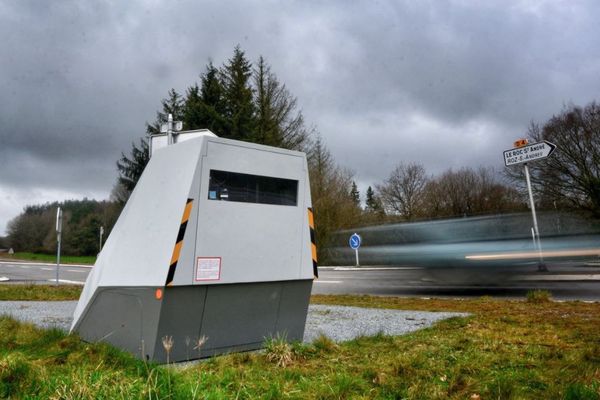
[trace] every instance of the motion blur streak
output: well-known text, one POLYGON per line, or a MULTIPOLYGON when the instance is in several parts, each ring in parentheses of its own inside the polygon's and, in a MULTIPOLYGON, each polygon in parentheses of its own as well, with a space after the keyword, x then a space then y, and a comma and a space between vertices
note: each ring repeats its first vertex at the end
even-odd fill
MULTIPOLYGON (((428 269, 448 268, 453 269, 461 267, 482 272, 493 268, 502 269, 526 265, 534 265, 539 257, 539 253, 531 238, 531 215, 527 212, 418 222, 389 224, 350 229, 337 232, 333 235, 332 242, 325 250, 325 257, 330 265, 354 265, 355 261, 354 251, 349 248, 348 239, 352 233, 357 232, 362 236, 362 245, 359 250, 361 264, 367 266, 384 265, 420 267, 428 269)), ((594 258, 595 262, 600 253, 600 221, 585 215, 563 212, 540 212, 538 216, 543 254, 545 258, 561 258, 560 262, 567 261, 569 257, 579 262, 586 258, 594 258)))
MULTIPOLYGON (((539 252, 523 252, 494 254, 470 255, 465 256, 466 259, 473 260, 499 260, 522 259, 535 259, 539 258, 539 252)), ((541 252, 544 258, 572 257, 591 256, 600 256, 600 249, 589 249, 585 250, 573 250, 551 251, 547 251, 541 252)))

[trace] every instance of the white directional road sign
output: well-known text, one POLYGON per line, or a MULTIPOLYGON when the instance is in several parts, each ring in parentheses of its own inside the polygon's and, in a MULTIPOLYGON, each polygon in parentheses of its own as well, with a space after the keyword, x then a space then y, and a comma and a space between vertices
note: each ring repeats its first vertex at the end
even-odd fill
POLYGON ((522 147, 519 147, 504 151, 504 157, 505 165, 508 166, 524 163, 548 157, 556 149, 556 145, 547 141, 530 144, 522 147))

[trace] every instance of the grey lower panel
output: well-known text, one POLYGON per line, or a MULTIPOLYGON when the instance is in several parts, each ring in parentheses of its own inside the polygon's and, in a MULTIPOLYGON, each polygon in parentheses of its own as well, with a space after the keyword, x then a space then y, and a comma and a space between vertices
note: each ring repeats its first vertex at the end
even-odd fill
POLYGON ((86 341, 105 341, 138 357, 150 359, 157 362, 167 362, 167 354, 164 343, 172 342, 168 361, 184 361, 224 353, 262 348, 265 339, 279 335, 284 336, 290 341, 302 340, 312 286, 312 280, 289 281, 214 285, 173 286, 165 288, 162 299, 157 299, 155 295, 156 287, 99 287, 75 330, 86 341), (207 338, 206 343, 198 349, 197 342, 202 337, 207 338))
POLYGON ((84 340, 92 342, 105 341, 140 358, 152 358, 161 308, 161 301, 156 299, 154 295, 156 288, 138 287, 99 287, 75 330, 84 340))
POLYGON ((171 338, 173 342, 169 359, 174 361, 198 358, 198 351, 194 348, 199 337, 200 326, 205 309, 205 303, 207 291, 205 286, 177 286, 166 288, 160 318, 153 354, 155 361, 166 362, 166 353, 162 339, 171 338))
POLYGON ((220 285, 168 287, 165 292, 153 357, 154 361, 165 362, 168 356, 162 339, 173 339, 173 344, 169 356, 169 361, 182 361, 230 352, 257 349, 262 347, 265 339, 278 335, 285 335, 290 341, 302 340, 312 285, 312 280, 290 281, 234 284, 220 285), (206 343, 198 350, 197 343, 201 337, 207 338, 206 343))

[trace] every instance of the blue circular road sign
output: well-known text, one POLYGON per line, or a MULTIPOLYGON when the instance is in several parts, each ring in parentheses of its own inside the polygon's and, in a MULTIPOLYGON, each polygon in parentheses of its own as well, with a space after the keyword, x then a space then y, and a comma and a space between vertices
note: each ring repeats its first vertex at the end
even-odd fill
POLYGON ((353 249, 357 249, 360 247, 361 243, 361 236, 356 233, 354 233, 349 239, 349 246, 353 249))

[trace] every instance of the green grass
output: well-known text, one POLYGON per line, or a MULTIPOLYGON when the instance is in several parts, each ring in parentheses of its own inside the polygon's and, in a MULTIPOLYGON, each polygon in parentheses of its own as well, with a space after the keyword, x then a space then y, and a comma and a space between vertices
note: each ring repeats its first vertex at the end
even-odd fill
MULTIPOLYGON (((16 252, 12 255, 6 254, 1 254, 0 257, 5 260, 35 261, 51 263, 56 263, 56 254, 33 253, 21 252, 16 252)), ((61 255, 61 264, 82 264, 93 265, 96 260, 96 256, 77 256, 61 255)))
POLYGON ((449 319, 410 335, 394 337, 379 335, 338 344, 323 336, 311 345, 295 343, 288 346, 278 338, 267 340, 268 351, 227 355, 183 368, 171 368, 143 363, 106 345, 82 343, 76 336, 68 336, 56 330, 44 331, 5 317, 0 319, 0 397, 26 398, 103 399, 119 398, 172 399, 281 399, 467 399, 471 398, 492 399, 600 399, 600 304, 575 302, 548 302, 504 301, 487 299, 467 300, 432 300, 358 296, 313 296, 313 303, 340 304, 381 308, 431 310, 470 312, 472 316, 449 319))
POLYGON ((13 301, 24 300, 35 300, 39 301, 48 300, 52 301, 65 300, 78 300, 83 286, 69 285, 45 285, 23 284, 0 284, 0 301, 4 301, 9 300, 13 301))

